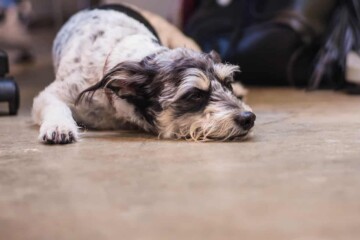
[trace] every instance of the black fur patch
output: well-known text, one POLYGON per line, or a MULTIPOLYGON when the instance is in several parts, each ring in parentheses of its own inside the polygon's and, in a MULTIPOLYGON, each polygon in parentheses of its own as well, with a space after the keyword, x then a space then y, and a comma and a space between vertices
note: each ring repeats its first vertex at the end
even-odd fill
POLYGON ((194 88, 183 96, 178 100, 177 100, 173 106, 174 110, 175 117, 179 117, 184 115, 188 113, 191 113, 202 112, 208 104, 210 98, 211 92, 202 90, 195 88, 194 88))
POLYGON ((160 104, 154 99, 147 99, 141 96, 137 96, 129 95, 128 96, 124 95, 125 96, 118 96, 121 98, 125 100, 129 103, 135 106, 136 112, 141 117, 152 126, 155 126, 156 120, 155 115, 156 113, 161 111, 162 110, 160 104))

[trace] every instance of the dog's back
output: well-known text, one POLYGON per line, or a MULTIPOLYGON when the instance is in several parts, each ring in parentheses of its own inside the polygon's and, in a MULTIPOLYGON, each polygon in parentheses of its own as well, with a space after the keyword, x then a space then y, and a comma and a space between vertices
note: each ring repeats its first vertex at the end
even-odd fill
POLYGON ((53 60, 56 73, 61 62, 75 61, 75 62, 89 60, 93 63, 89 65, 98 65, 104 62, 106 57, 119 42, 132 35, 138 34, 153 35, 145 26, 134 19, 119 11, 108 9, 95 9, 91 10, 85 10, 78 13, 71 18, 62 28, 57 35, 53 45, 53 60))

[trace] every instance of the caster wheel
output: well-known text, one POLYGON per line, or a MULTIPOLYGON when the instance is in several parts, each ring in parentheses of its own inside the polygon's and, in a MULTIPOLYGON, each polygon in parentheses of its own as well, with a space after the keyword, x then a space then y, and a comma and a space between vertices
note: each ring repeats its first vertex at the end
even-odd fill
POLYGON ((19 94, 19 90, 17 85, 16 82, 13 82, 13 90, 14 94, 12 99, 9 100, 9 114, 12 115, 17 115, 17 114, 19 107, 20 99, 19 94))
POLYGON ((16 115, 18 111, 19 107, 20 99, 19 90, 18 86, 14 80, 10 77, 6 77, 6 73, 7 74, 9 70, 8 63, 8 59, 6 53, 0 50, 0 102, 7 102, 9 106, 9 114, 12 115, 16 115))
POLYGON ((13 79, 9 78, 4 78, 6 79, 0 79, 0 102, 8 102, 9 108, 9 114, 12 115, 16 115, 18 111, 19 107, 20 98, 19 97, 19 89, 16 83, 13 79))

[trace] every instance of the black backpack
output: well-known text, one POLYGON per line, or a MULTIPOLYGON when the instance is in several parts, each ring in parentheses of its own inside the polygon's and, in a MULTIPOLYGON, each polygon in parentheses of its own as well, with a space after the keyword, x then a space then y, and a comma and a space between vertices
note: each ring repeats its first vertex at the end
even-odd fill
MULTIPOLYGON (((240 65, 242 72, 239 79, 247 84, 309 86, 313 88, 324 87, 334 87, 340 84, 332 79, 342 80, 343 73, 339 67, 345 60, 339 56, 331 61, 323 61, 329 56, 329 49, 325 49, 326 43, 337 28, 347 28, 346 20, 342 26, 335 25, 339 18, 344 19, 344 13, 339 13, 338 9, 343 5, 348 11, 354 11, 353 17, 360 8, 357 4, 357 0, 238 0, 226 1, 204 0, 200 0, 197 8, 185 27, 185 32, 191 37, 195 39, 206 52, 213 49, 219 52, 224 61, 240 65), (350 9, 349 4, 356 4, 355 9, 350 9)), ((340 42, 347 42, 346 38, 337 34, 333 40, 336 49, 340 42)))

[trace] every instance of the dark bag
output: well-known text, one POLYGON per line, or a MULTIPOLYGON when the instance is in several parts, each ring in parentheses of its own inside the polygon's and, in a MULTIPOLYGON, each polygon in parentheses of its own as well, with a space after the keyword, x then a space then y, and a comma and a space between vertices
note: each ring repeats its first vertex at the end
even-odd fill
POLYGON ((307 86, 312 74, 317 53, 323 40, 324 34, 331 15, 337 4, 336 0, 232 0, 225 6, 214 0, 205 0, 200 2, 199 6, 185 27, 186 33, 200 44, 204 51, 209 51, 213 49, 219 52, 224 61, 239 64, 242 70, 241 81, 250 84, 283 85, 307 86))

